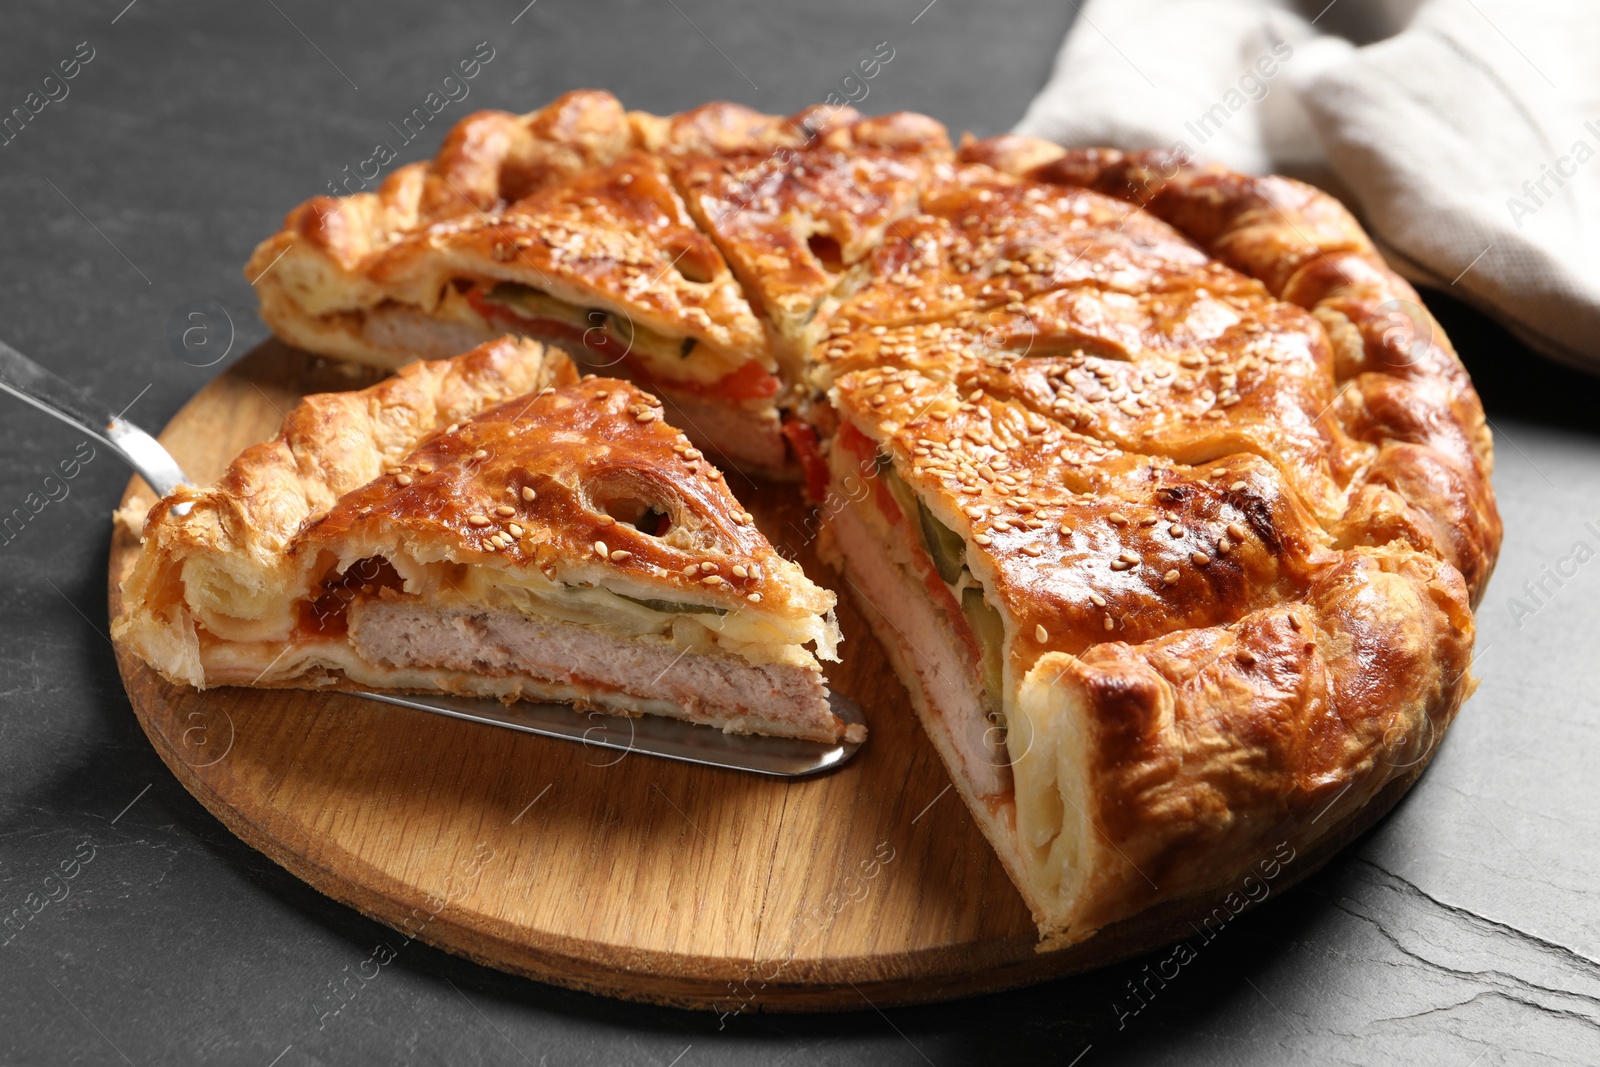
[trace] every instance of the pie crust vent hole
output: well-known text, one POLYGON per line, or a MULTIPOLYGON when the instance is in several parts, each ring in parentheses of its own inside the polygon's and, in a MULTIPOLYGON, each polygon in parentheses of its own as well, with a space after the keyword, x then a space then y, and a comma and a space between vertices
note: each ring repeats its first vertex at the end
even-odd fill
POLYGON ((840 273, 843 268, 841 247, 836 239, 824 233, 815 233, 807 239, 808 249, 829 273, 840 273))
POLYGON ((670 250, 673 257, 671 266, 678 274, 691 283, 704 284, 713 281, 717 273, 715 264, 706 261, 702 250, 691 244, 687 247, 670 250))
POLYGON ((671 530, 671 510, 664 504, 630 496, 610 498, 600 503, 600 510, 618 522, 627 524, 650 536, 663 537, 671 530))

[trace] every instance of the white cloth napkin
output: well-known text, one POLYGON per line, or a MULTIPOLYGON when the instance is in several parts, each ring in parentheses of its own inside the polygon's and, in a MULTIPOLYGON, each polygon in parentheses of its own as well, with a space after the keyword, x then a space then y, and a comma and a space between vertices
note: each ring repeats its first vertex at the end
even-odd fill
POLYGON ((1192 154, 1245 172, 1286 172, 1337 192, 1362 219, 1392 264, 1413 281, 1450 293, 1487 311, 1532 346, 1557 358, 1600 373, 1600 3, 1591 0, 1169 0, 1086 0, 1061 50, 1051 79, 1016 130, 1071 146, 1184 147, 1192 154))

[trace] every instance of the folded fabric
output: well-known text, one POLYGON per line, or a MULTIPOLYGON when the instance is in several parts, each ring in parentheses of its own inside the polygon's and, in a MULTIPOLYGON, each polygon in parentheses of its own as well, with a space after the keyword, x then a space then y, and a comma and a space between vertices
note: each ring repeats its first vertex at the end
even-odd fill
POLYGON ((1600 373, 1600 29, 1600 6, 1573 0, 1320 0, 1298 5, 1282 0, 1087 0, 1061 50, 1051 79, 1016 130, 1074 147, 1174 148, 1245 172, 1282 172, 1322 184, 1354 208, 1396 268, 1413 280, 1476 304, 1543 353, 1600 373))

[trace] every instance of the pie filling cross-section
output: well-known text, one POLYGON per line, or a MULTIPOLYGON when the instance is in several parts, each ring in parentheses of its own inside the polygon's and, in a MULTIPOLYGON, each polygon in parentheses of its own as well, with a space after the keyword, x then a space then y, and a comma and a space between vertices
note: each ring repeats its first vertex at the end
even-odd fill
POLYGON ((569 701, 607 711, 669 715, 726 729, 828 741, 863 735, 831 714, 817 656, 834 657, 833 599, 772 548, 702 454, 662 420, 659 401, 625 381, 578 375, 564 355, 506 338, 447 361, 416 363, 366 390, 309 396, 288 414, 278 437, 245 451, 211 489, 181 489, 152 508, 114 634, 171 680, 196 685, 346 687, 569 701))
MULTIPOLYGON (((1472 685, 1473 614, 1500 548, 1490 435, 1478 397, 1442 330, 1337 200, 1298 181, 1237 175, 1164 154, 1075 150, 1013 136, 953 145, 933 119, 815 108, 783 120, 719 103, 667 118, 626 111, 610 94, 578 91, 524 116, 484 111, 461 122, 434 160, 400 168, 376 190, 301 204, 250 260, 265 319, 285 339, 318 352, 390 366, 505 329, 552 339, 657 391, 694 440, 754 470, 803 475, 826 537, 963 797, 1031 908, 1045 946, 1068 946, 1157 905, 1224 892, 1281 842, 1309 846, 1427 761, 1472 685)), ((387 640, 411 623, 380 589, 349 617, 351 634, 387 640)), ((386 521, 339 511, 303 536, 377 546, 386 521)), ((344 568, 365 549, 324 550, 344 568)))

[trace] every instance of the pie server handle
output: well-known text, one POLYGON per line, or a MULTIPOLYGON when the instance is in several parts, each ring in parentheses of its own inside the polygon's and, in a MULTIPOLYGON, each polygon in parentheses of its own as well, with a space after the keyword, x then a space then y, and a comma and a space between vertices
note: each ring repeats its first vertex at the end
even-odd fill
MULTIPOLYGON (((590 760, 605 765, 620 761, 630 752, 724 768, 783 777, 802 777, 830 770, 850 760, 861 744, 843 741, 832 744, 746 734, 734 734, 661 716, 625 717, 601 713, 584 714, 569 705, 528 702, 507 705, 493 699, 435 696, 425 700, 411 695, 349 691, 365 699, 464 720, 582 743, 588 747, 620 753, 590 760)), ((190 481, 166 449, 152 436, 125 420, 81 390, 0 340, 0 388, 111 447, 162 497, 190 481)), ((830 694, 834 713, 847 722, 863 723, 860 709, 845 697, 830 694)))
POLYGON ((165 496, 181 485, 191 483, 174 459, 154 437, 133 424, 110 412, 110 408, 0 340, 0 388, 102 442, 120 456, 161 496, 165 496))

